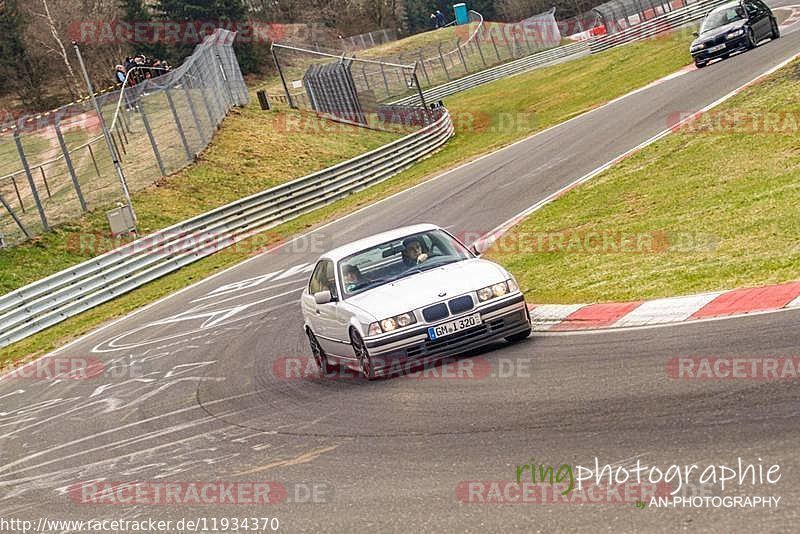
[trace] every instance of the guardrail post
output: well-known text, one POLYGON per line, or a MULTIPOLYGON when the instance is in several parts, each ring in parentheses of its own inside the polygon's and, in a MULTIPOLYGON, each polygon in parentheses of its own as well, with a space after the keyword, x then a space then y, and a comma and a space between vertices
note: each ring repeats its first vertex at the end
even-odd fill
POLYGON ((44 230, 49 231, 49 226, 46 217, 44 209, 37 191, 25 153, 19 135, 19 130, 14 131, 14 138, 20 160, 22 164, 29 183, 30 189, 40 217, 44 230))
POLYGON ((18 225, 25 235, 27 239, 31 239, 31 235, 30 233, 17 216, 11 207, 6 201, 0 192, 0 202, 8 212, 17 225, 18 225))
POLYGON ((56 116, 54 124, 54 127, 62 154, 69 174, 83 213, 87 212, 88 210, 73 164, 71 157, 60 127, 60 119, 56 116))
POLYGON ((174 104, 172 96, 168 88, 165 88, 164 91, 177 129, 187 157, 187 162, 190 162, 194 160, 194 156, 188 144, 181 122, 174 104))
POLYGON ((142 100, 139 104, 139 110, 143 125, 147 134, 162 177, 167 175, 164 166, 159 150, 144 109, 144 101, 142 100))

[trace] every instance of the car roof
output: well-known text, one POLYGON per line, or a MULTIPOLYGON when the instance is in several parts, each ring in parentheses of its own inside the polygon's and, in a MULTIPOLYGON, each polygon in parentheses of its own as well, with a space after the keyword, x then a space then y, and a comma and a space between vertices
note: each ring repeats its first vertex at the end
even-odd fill
POLYGON ((710 11, 709 14, 731 8, 732 7, 740 6, 741 2, 738 0, 734 0, 729 2, 728 2, 719 6, 718 6, 710 11))
POLYGON ((331 250, 320 257, 322 258, 329 259, 335 262, 366 249, 374 247, 384 243, 422 232, 440 229, 437 225, 426 223, 403 227, 373 235, 350 243, 331 250))

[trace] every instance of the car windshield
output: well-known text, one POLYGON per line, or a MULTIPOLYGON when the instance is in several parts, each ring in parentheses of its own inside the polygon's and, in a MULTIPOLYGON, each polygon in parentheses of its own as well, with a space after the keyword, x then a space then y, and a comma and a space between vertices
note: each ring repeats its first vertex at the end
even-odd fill
POLYGON ((704 33, 746 18, 744 10, 741 6, 734 6, 714 11, 712 11, 706 18, 702 25, 700 33, 704 33))
POLYGON ((411 235, 382 244, 359 252, 339 261, 339 271, 344 297, 352 296, 375 287, 415 274, 451 263, 467 259, 473 256, 459 242, 442 230, 432 230, 411 235))

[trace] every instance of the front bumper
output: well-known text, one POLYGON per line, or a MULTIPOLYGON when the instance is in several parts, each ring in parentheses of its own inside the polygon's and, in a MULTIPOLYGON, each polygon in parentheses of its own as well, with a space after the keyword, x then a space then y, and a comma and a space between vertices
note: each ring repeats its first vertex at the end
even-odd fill
POLYGON ((707 62, 720 57, 726 56, 734 52, 748 49, 747 48, 747 38, 746 34, 740 37, 726 41, 722 44, 726 45, 720 50, 709 52, 705 49, 694 52, 690 52, 695 62, 707 62))
MULTIPOLYGON (((462 315, 469 315, 477 312, 481 313, 482 324, 436 340, 430 340, 427 332, 427 328, 436 324, 430 324, 411 329, 407 332, 364 340, 377 375, 384 375, 402 366, 417 366, 451 356, 455 356, 530 329, 531 325, 529 315, 524 298, 520 292, 500 300, 489 302, 462 315)), ((452 316, 437 323, 447 322, 457 318, 452 316)))

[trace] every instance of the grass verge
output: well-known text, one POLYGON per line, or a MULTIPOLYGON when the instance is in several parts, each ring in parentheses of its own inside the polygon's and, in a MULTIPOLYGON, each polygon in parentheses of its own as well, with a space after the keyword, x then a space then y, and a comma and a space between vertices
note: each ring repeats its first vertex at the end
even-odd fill
MULTIPOLYGON (((600 54, 491 83, 447 99, 447 105, 455 119, 457 134, 444 149, 390 180, 270 230, 268 239, 256 235, 260 246, 268 245, 270 240, 282 239, 345 214, 423 181, 438 173, 584 112, 674 71, 688 63, 686 48, 691 37, 682 33, 625 46, 600 54), (509 115, 518 118, 509 124, 509 115)), ((253 145, 255 140, 235 131, 246 126, 230 118, 200 164, 182 172, 177 180, 167 182, 164 198, 159 196, 160 188, 143 193, 155 195, 154 213, 143 221, 143 229, 153 230, 168 223, 160 218, 165 211, 180 219, 190 204, 198 211, 206 209, 197 198, 198 182, 208 181, 225 202, 252 192, 245 179, 258 170, 256 163, 244 164, 260 158, 282 157, 277 145, 262 152, 253 145), (170 191, 170 182, 183 184, 177 191, 170 191), (237 176, 236 188, 228 182, 237 176)), ((146 304, 249 257, 257 247, 245 244, 221 252, 24 340, 0 350, 0 361, 41 354, 93 329, 102 323, 130 312, 146 304)), ((68 239, 67 231, 85 232, 104 227, 101 215, 95 225, 64 230, 48 235, 31 247, 48 248, 59 245, 62 251, 68 239)), ((7 257, 5 251, 0 260, 6 279, 25 276, 27 256, 7 257)), ((324 140, 339 157, 348 143, 337 133, 324 140)), ((319 165, 330 165, 333 154, 327 160, 315 150, 308 154, 308 161, 319 165)), ((293 135, 273 140, 275 144, 293 142, 293 135)), ((245 120, 262 125, 264 119, 254 115, 245 120)), ((315 135, 316 141, 327 136, 315 135)))
POLYGON ((796 216, 800 197, 800 147, 797 140, 800 111, 797 95, 800 90, 800 63, 794 62, 669 136, 634 155, 526 218, 489 251, 489 257, 506 265, 516 276, 532 302, 565 303, 636 300, 783 282, 800 278, 800 217, 796 216))

